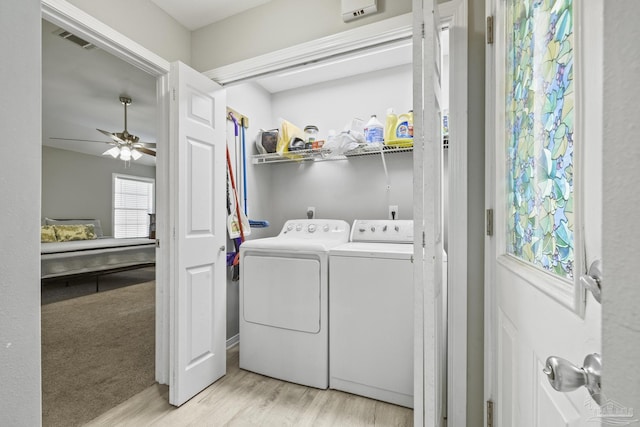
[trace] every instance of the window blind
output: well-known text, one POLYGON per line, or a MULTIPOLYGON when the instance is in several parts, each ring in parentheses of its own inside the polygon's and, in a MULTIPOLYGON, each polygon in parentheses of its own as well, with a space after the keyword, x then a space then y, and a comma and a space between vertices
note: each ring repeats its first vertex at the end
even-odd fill
POLYGON ((114 174, 114 199, 113 204, 114 238, 127 238, 148 237, 149 233, 149 214, 154 212, 154 188, 155 180, 146 178, 114 174))

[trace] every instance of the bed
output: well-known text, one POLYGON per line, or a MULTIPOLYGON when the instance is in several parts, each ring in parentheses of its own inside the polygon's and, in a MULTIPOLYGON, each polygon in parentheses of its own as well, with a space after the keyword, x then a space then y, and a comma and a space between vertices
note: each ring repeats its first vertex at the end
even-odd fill
POLYGON ((103 236, 99 220, 91 219, 57 220, 46 218, 41 228, 41 279, 43 283, 49 280, 68 279, 85 276, 96 276, 96 291, 99 290, 99 276, 107 274, 155 265, 155 240, 146 238, 115 238, 103 236))

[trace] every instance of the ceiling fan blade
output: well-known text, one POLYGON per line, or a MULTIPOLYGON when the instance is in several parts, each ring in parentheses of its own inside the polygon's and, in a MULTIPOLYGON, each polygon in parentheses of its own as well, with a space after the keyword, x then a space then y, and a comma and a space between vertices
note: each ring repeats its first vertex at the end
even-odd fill
POLYGON ((156 152, 143 147, 136 147, 135 149, 142 153, 156 157, 156 152))
POLYGON ((138 141, 138 142, 132 144, 133 146, 137 148, 140 147, 155 148, 157 144, 155 143, 138 141))
POLYGON ((114 144, 114 142, 106 141, 93 140, 85 139, 64 138, 52 137, 48 138, 51 139, 56 140, 71 141, 90 142, 102 143, 107 144, 114 144))
POLYGON ((124 143, 126 142, 113 133, 108 132, 100 129, 95 129, 114 140, 116 142, 120 143, 124 143))

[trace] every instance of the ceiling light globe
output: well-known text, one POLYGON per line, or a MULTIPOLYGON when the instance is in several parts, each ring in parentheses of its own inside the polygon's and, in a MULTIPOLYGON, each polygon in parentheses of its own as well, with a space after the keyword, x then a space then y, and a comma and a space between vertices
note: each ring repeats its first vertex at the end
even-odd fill
POLYGON ((121 160, 128 161, 131 159, 132 155, 130 148, 126 146, 123 146, 120 151, 120 156, 121 160))

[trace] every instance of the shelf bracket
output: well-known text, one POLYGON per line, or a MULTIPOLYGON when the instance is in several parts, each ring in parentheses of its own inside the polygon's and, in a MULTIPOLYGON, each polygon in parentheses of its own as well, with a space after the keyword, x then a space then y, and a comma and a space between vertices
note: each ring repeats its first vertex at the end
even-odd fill
POLYGON ((226 108, 227 116, 227 120, 231 120, 231 115, 233 115, 237 121, 239 125, 246 129, 249 127, 249 120, 247 116, 241 114, 232 108, 227 106, 226 108))

